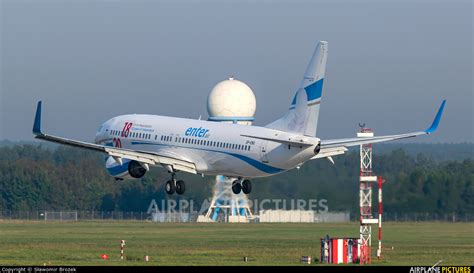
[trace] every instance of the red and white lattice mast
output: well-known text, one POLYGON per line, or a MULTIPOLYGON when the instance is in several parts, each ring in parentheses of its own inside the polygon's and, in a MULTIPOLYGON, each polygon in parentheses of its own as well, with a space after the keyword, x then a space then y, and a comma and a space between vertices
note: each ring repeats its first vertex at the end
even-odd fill
MULTIPOLYGON (((371 263, 371 225, 378 224, 378 238, 379 242, 377 252, 377 257, 380 258, 381 252, 381 228, 382 221, 381 217, 382 213, 382 177, 378 177, 373 174, 372 167, 372 144, 364 144, 360 146, 360 187, 359 194, 360 216, 360 249, 361 253, 360 258, 360 264, 366 264, 371 263), (372 183, 378 183, 378 201, 379 205, 378 212, 378 218, 373 218, 372 207, 372 183)), ((370 128, 365 128, 365 124, 360 126, 360 130, 356 135, 361 138, 372 137, 375 135, 370 128)))

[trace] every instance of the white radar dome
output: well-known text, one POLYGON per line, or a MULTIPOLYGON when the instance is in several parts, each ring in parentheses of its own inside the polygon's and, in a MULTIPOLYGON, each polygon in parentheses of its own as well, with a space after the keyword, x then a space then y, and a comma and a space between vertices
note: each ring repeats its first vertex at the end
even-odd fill
POLYGON ((248 85, 232 77, 219 83, 211 90, 207 100, 207 107, 210 118, 210 120, 219 121, 232 121, 236 122, 241 121, 247 121, 251 122, 255 113, 256 107, 256 99, 254 93, 248 85))

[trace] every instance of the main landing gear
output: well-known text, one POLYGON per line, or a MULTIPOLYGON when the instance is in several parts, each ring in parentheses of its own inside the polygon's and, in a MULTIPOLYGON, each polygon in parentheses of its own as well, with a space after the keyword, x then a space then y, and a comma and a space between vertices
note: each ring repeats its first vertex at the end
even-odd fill
POLYGON ((172 194, 175 192, 180 195, 184 194, 185 190, 185 182, 181 180, 176 180, 175 175, 175 173, 172 173, 172 177, 171 180, 168 180, 165 185, 165 189, 166 193, 171 195, 172 194))
POLYGON ((234 194, 240 194, 240 192, 243 192, 245 194, 249 194, 251 191, 252 190, 252 186, 251 181, 246 179, 247 180, 234 180, 232 184, 232 190, 234 194))

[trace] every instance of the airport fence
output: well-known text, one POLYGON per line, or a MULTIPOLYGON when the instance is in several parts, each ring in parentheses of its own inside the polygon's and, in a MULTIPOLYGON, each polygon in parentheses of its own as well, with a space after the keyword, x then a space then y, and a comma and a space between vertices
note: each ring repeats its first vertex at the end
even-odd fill
MULTIPOLYGON (((145 212, 117 211, 77 211, 73 210, 55 211, 26 211, 4 210, 0 212, 0 220, 23 220, 46 221, 99 221, 104 220, 125 221, 129 220, 140 221, 152 221, 165 222, 196 222, 199 213, 191 212, 184 212, 180 213, 174 212, 164 212, 157 214, 152 214, 145 212)), ((402 222, 425 221, 460 222, 474 222, 474 214, 461 214, 451 213, 447 214, 427 213, 388 213, 384 212, 383 217, 383 222, 392 221, 402 222)), ((344 221, 358 221, 358 215, 351 214, 349 219, 344 219, 344 221)), ((328 222, 327 221, 315 220, 315 223, 328 222)), ((320 218, 322 214, 315 214, 320 218)), ((330 211, 328 215, 332 213, 330 211)), ((253 215, 259 215, 257 213, 253 215)))

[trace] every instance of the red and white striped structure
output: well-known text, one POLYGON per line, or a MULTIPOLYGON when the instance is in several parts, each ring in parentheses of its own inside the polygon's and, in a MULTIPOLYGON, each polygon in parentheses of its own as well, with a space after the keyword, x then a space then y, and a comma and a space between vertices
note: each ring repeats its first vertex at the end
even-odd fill
POLYGON ((124 254, 125 240, 121 240, 120 247, 120 259, 123 260, 124 260, 124 254))
POLYGON ((360 258, 361 249, 360 248, 359 238, 321 238, 321 262, 333 264, 343 264, 356 263, 360 258))
POLYGON ((383 180, 381 176, 378 176, 378 241, 377 258, 380 259, 381 257, 381 253, 382 245, 381 247, 382 241, 382 214, 383 210, 382 203, 382 190, 383 180))
MULTIPOLYGON (((379 237, 378 235, 379 242, 377 252, 377 257, 381 257, 381 252, 382 204, 382 187, 383 179, 374 175, 372 171, 372 144, 360 145, 360 189, 359 194, 360 216, 360 264, 367 264, 371 263, 371 224, 378 224, 379 230, 379 237), (378 183, 378 197, 379 205, 378 209, 379 213, 378 218, 373 218, 372 207, 372 183, 378 183)), ((368 137, 374 137, 372 129, 366 128, 362 125, 360 130, 356 135, 361 138, 368 137)))
POLYGON ((343 264, 352 263, 356 263, 357 259, 359 259, 360 255, 360 245, 358 239, 344 238, 332 238, 332 264, 338 264, 345 263, 343 264), (353 242, 352 244, 348 244, 351 239, 353 242))

